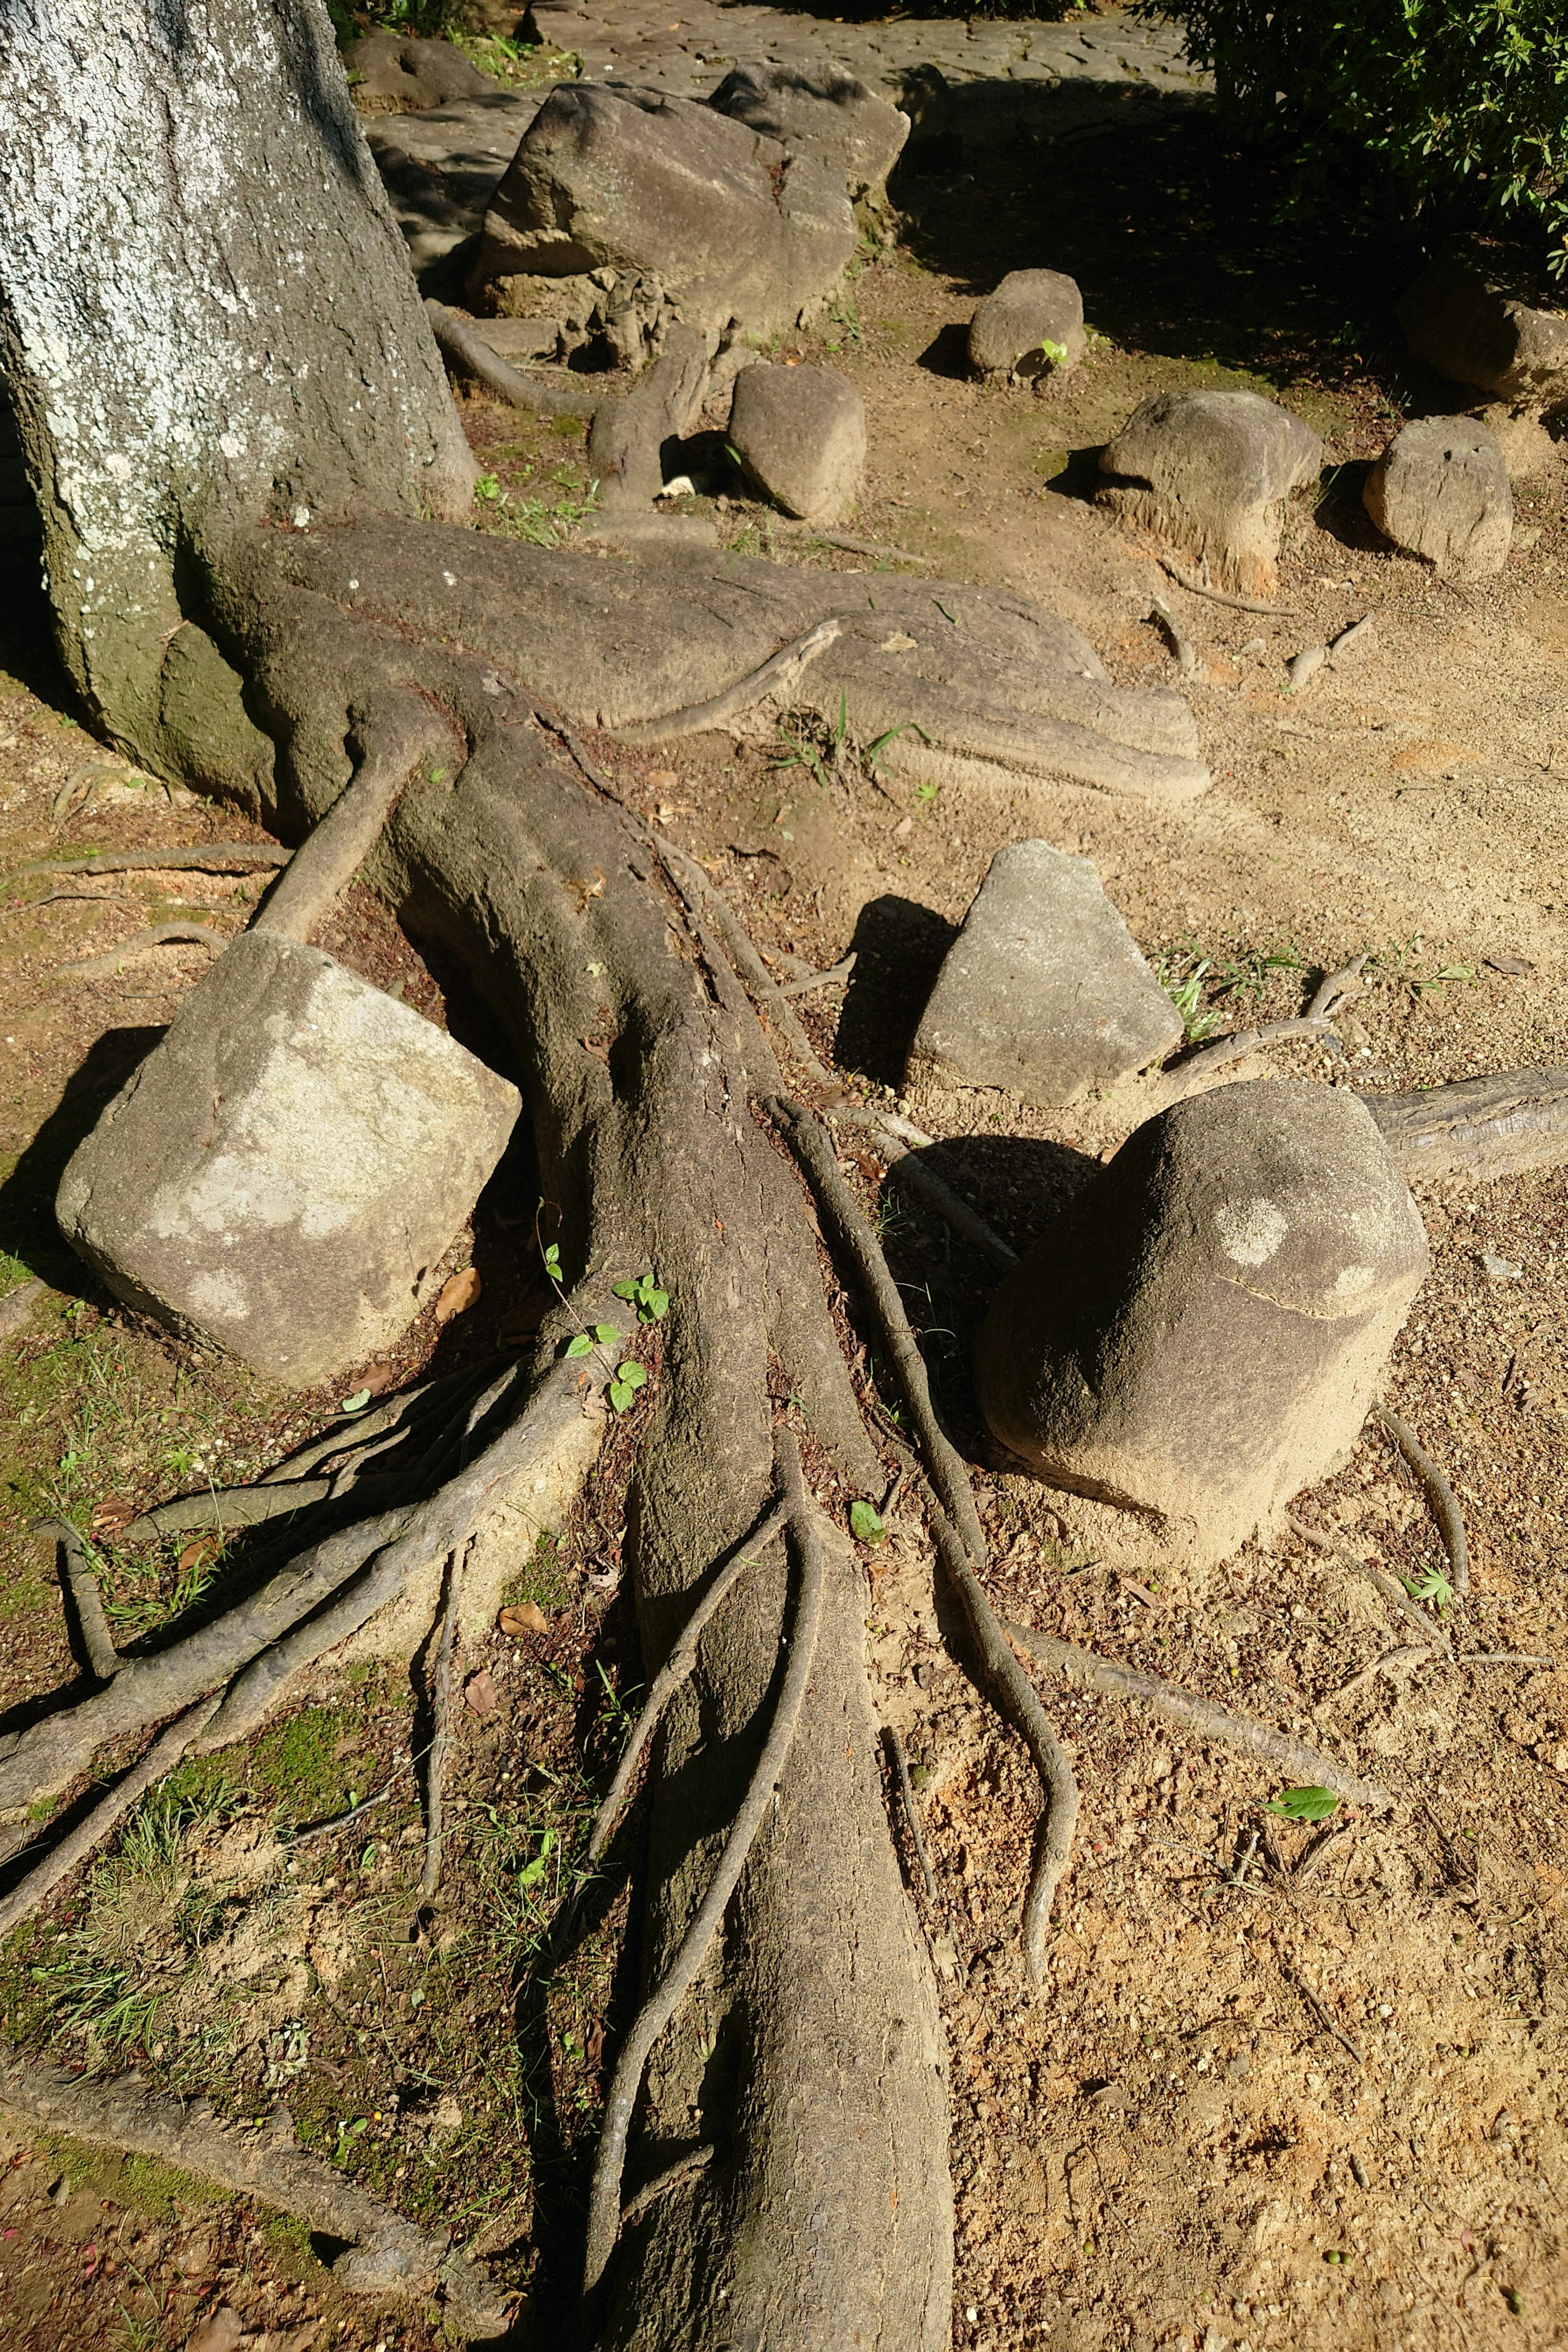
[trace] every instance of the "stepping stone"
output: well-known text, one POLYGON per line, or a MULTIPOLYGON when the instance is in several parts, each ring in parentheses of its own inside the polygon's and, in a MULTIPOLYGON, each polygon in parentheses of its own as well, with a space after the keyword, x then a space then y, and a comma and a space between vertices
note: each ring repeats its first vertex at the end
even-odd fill
POLYGON ((425 1279, 458 1231, 500 1159, 521 1106, 517 1090, 430 1023, 321 950, 257 929, 234 941, 183 1004, 173 1024, 68 1162, 55 1204, 64 1235, 119 1297, 182 1335, 214 1342, 271 1379, 300 1389, 344 1372, 400 1336, 420 1307, 425 1279))
POLYGON ((1504 568, 1511 543, 1513 517, 1510 484, 1502 448, 1487 426, 1468 416, 1422 419, 1402 427, 1369 476, 1363 488, 1363 506, 1378 530, 1395 545, 1431 561, 1439 575, 1468 581, 1495 575, 1504 568))
POLYGON ((1350 1091, 1305 1081, 1262 1081, 1218 1087, 1181 1103, 1140 1128, 1058 1216, 995 1294, 974 1350, 979 1401, 991 1433, 1047 1485, 1157 1518, 1161 1538, 1198 1568, 1226 1559, 1256 1531, 1273 1529, 1295 1495, 1330 1472, 1355 1443, 1394 1342, 1430 1265, 1426 1234, 1404 1179, 1366 1107, 1350 1091))
POLYGON ((1024 1101, 1051 1109, 1163 1057, 1184 1037, 1184 1024, 1105 893, 1091 860, 1065 854, 1042 840, 1024 840, 998 851, 946 957, 910 1051, 906 1083, 925 1079, 1002 1088, 1024 1101))
POLYGON ((1155 394, 1144 401, 1101 455, 1100 467, 1110 479, 1098 494, 1100 501, 1181 551, 1211 563, 1216 586, 1266 598, 1276 592, 1284 502, 1291 491, 1316 480, 1323 464, 1323 444, 1310 427, 1276 404, 1250 392, 1176 391, 1155 394))
POLYGON ((867 446, 866 414, 859 393, 835 370, 804 364, 795 367, 760 362, 742 369, 734 383, 727 436, 746 474, 761 493, 793 517, 821 522, 837 521, 852 504, 859 489, 867 446))
POLYGON ((982 375, 1026 380, 1071 369, 1081 360, 1086 342, 1081 294, 1076 281, 1065 274, 1045 268, 1012 271, 976 309, 968 333, 968 356, 972 366, 982 375))

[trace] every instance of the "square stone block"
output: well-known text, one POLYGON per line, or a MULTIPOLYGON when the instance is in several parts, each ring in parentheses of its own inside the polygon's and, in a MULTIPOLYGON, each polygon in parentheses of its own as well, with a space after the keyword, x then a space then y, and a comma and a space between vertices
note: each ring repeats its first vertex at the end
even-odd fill
POLYGON ((258 929, 237 940, 187 998, 169 1029, 69 1160, 56 1201, 65 1236, 119 1297, 182 1335, 211 1340, 263 1373, 298 1388, 347 1370, 400 1335, 418 1309, 422 1280, 457 1234, 503 1151, 521 1106, 518 1090, 423 1017, 315 948, 258 929))

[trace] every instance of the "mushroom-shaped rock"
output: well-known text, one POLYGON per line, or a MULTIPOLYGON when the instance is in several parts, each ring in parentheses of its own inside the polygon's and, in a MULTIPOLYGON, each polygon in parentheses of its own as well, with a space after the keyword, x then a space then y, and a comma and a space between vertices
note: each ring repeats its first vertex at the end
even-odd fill
POLYGON ((1100 456, 1100 468, 1110 478, 1098 493, 1102 502, 1149 529, 1173 547, 1210 563, 1217 584, 1250 595, 1271 595, 1276 588, 1284 502, 1291 491, 1316 479, 1323 460, 1323 444, 1310 427, 1278 404, 1250 392, 1170 391, 1146 398, 1100 456))
POLYGON ((829 290, 854 253, 857 235, 847 197, 819 163, 703 104, 648 90, 577 82, 558 87, 542 107, 492 199, 469 283, 471 290, 515 275, 564 277, 608 269, 659 281, 670 314, 704 332, 773 332, 791 326, 829 290))
POLYGON ((973 368, 984 376, 1029 379, 1076 367, 1085 349, 1082 296, 1074 278, 1048 268, 1012 271, 976 308, 968 333, 968 358, 973 368))
POLYGON ((1183 1024, 1101 886, 1091 860, 1059 851, 1046 841, 1023 839, 998 851, 945 959, 910 1048, 907 1076, 1004 1088, 1027 1103, 1059 1108, 1087 1087, 1106 1086, 1170 1052, 1182 1040, 1183 1024))
POLYGON ((451 41, 437 38, 405 38, 379 32, 349 43, 341 53, 355 105, 362 116, 428 110, 468 99, 496 99, 500 94, 496 81, 478 68, 451 41))
POLYGON ((743 369, 735 380, 729 421, 729 441, 747 475, 761 492, 792 516, 824 522, 838 519, 858 495, 868 439, 864 404, 857 390, 839 373, 826 368, 758 363, 743 369))
POLYGON ((1488 427, 1470 417, 1430 417, 1404 425, 1369 475, 1363 489, 1363 505, 1377 529, 1396 545, 1432 562, 1438 573, 1466 580, 1492 576, 1503 570, 1513 535, 1511 490, 1501 446, 1488 427))
POLYGON ((303 1387, 347 1370, 400 1334, 419 1308, 422 1280, 451 1242, 500 1157, 521 1107, 517 1090, 430 1023, 319 950, 259 929, 237 940, 184 1002, 173 1024, 70 1159, 58 1189, 56 1213, 68 1240, 119 1297, 181 1333, 212 1340, 268 1377, 303 1387))
POLYGON ((853 202, 881 202, 887 178, 909 138, 910 119, 853 76, 830 65, 759 63, 736 66, 707 101, 716 110, 779 142, 790 153, 812 158, 853 202))
POLYGON ((1277 1519, 1296 1493, 1325 1474, 1358 1435, 1385 1360, 1430 1263, 1426 1236, 1409 1192, 1369 1111, 1350 1091, 1297 1080, 1228 1085, 1185 1100, 1140 1128, 1057 1219, 996 1293, 975 1347, 981 1407, 993 1433, 1047 1484, 1156 1517, 1195 1564, 1215 1562, 1277 1519))

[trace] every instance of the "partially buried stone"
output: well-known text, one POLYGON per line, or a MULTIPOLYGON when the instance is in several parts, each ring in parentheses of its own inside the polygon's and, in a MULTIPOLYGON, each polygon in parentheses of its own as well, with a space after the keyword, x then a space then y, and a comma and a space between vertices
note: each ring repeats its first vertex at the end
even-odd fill
POLYGON ((1184 1024, 1153 976, 1089 859, 1063 853, 1043 840, 1024 840, 998 851, 943 963, 909 1055, 907 1084, 926 1078, 1004 1088, 1026 1102, 1057 1108, 1088 1087, 1101 1087, 1163 1056, 1182 1040, 1184 1024))
POLYGON ((1110 478, 1099 493, 1100 501, 1213 568, 1215 584, 1249 595, 1270 596, 1276 588, 1285 500, 1291 491, 1315 480, 1322 466, 1323 444, 1303 421, 1262 396, 1247 392, 1174 391, 1154 394, 1143 402, 1100 456, 1100 469, 1110 478))
POLYGON ((1300 1489, 1321 1477, 1356 1440, 1393 1342, 1430 1265, 1425 1233, 1409 1192, 1368 1111, 1349 1091, 1298 1080, 1220 1087, 1178 1105, 1145 1124, 1080 1192, 996 1292, 975 1348, 978 1395, 991 1432, 1048 1485, 1156 1517, 1163 1539, 1198 1566, 1226 1558, 1257 1530, 1270 1528, 1300 1489))
POLYGON ((1371 472, 1363 488, 1363 505, 1378 530, 1397 546, 1431 561, 1439 574, 1464 580, 1495 576, 1505 565, 1512 538, 1512 494, 1502 450, 1488 426, 1468 417, 1429 417, 1404 425, 1371 472))
POLYGON ((500 1158, 520 1109, 518 1091, 431 1024, 317 949, 258 930, 237 940, 184 1002, 173 1024, 68 1160, 55 1204, 65 1236, 119 1297, 180 1333, 212 1340, 269 1377, 300 1388, 363 1361, 405 1328, 419 1308, 422 1279, 453 1239, 500 1158))
POLYGON ((745 368, 736 378, 729 421, 729 441, 750 479, 762 493, 793 517, 825 522, 838 520, 858 494, 868 445, 862 398, 847 379, 829 368, 758 363, 745 368))
POLYGON ((1075 279, 1050 269, 1026 269, 1011 272, 976 309, 968 333, 968 356, 972 366, 982 375, 1027 379, 1072 369, 1081 358, 1085 346, 1082 298, 1075 279))

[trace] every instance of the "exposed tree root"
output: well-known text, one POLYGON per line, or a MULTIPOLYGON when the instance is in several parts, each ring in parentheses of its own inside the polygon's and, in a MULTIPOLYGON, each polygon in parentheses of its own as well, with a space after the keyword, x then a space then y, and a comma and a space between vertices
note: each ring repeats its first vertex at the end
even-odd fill
POLYGON ((925 1843, 902 1741, 895 1727, 885 1726, 884 1738, 898 1783, 912 1846, 928 1898, 935 1896, 935 1882, 925 1843))
POLYGON ((1009 1622, 1005 1632, 1033 1656, 1082 1687, 1138 1701, 1163 1718, 1199 1738, 1215 1741, 1277 1765, 1300 1785, 1326 1787, 1347 1802, 1384 1811, 1394 1801, 1388 1791, 1350 1774, 1322 1753, 1252 1718, 1236 1714, 1169 1683, 1030 1628, 1009 1622))
POLYGON ((622 2045, 605 2102, 590 2195, 584 2274, 584 2297, 595 2292, 615 2245, 620 2221, 620 2186, 631 2116, 647 2057, 702 1969, 785 1766, 805 1702, 820 1630, 824 1605, 824 1564, 812 1504, 805 1489, 795 1436, 781 1427, 776 1439, 779 1475, 792 1536, 800 1557, 801 1582, 784 1675, 761 1755, 726 1841, 711 1882, 662 1981, 645 2000, 622 2045))
POLYGON ((0 2105, 37 2132, 62 2135, 159 2160, 301 2219, 314 2231, 346 2247, 330 2264, 334 2283, 352 2294, 419 2301, 438 2296, 456 2327, 472 2338, 489 2339, 504 2333, 510 2318, 506 2300, 460 2253, 368 2196, 325 2158, 299 2148, 281 2109, 266 2126, 219 2122, 205 2099, 190 2103, 153 2093, 133 2074, 107 2080, 68 2074, 0 2044, 0 2105))
POLYGON ((592 420, 604 402, 600 398, 522 376, 488 345, 468 322, 429 297, 425 305, 437 345, 467 373, 517 406, 544 415, 564 415, 592 420))
POLYGON ((108 874, 143 871, 244 871, 287 867, 295 853, 291 848, 271 844, 216 843, 190 847, 104 853, 28 862, 0 878, 0 889, 34 875, 58 873, 108 874))
POLYGON ((616 730, 619 740, 633 744, 653 744, 691 734, 724 730, 748 716, 771 697, 782 700, 790 695, 809 666, 837 642, 842 632, 842 621, 831 616, 773 655, 754 671, 714 698, 642 724, 616 730))
POLYGON ((1419 1632, 1428 1648, 1443 1657, 1452 1658, 1452 1648, 1447 1637, 1397 1580, 1324 1533, 1291 1514, 1286 1515, 1286 1523, 1293 1532, 1315 1548, 1334 1558, 1373 1583, 1401 1615, 1419 1632))
POLYGON ((1163 555, 1158 559, 1162 567, 1179 587, 1191 594, 1212 601, 1235 610, 1279 617, 1292 617, 1291 609, 1222 591, 1190 574, 1170 559, 1163 555))
POLYGON ((587 1847, 587 1861, 596 1863, 614 1834, 642 1756, 674 1695, 694 1669, 701 1632, 740 1578, 777 1537, 789 1520, 787 1506, 772 1511, 760 1527, 715 1573, 692 1609, 682 1632, 655 1677, 609 1789, 598 1810, 587 1847))
POLYGON ((79 1532, 65 1520, 47 1519, 35 1523, 33 1532, 55 1540, 88 1666, 100 1684, 111 1680, 122 1662, 112 1642, 104 1612, 101 1592, 79 1532))
POLYGON ((197 945, 219 953, 229 944, 227 936, 196 922, 174 920, 153 926, 127 938, 111 950, 56 967, 50 977, 84 979, 111 976, 119 971, 127 957, 164 945, 197 945))
POLYGON ((1390 1438, 1415 1475, 1423 1489, 1448 1557, 1450 1581, 1457 1598, 1467 1598, 1469 1588, 1468 1544, 1462 1517, 1449 1483, 1434 1459, 1427 1454, 1404 1421, 1387 1406, 1374 1402, 1370 1415, 1390 1438))
POLYGON ((452 1663, 468 1548, 466 1544, 452 1553, 447 1570, 437 1651, 433 1679, 433 1728, 426 1759, 426 1830, 425 1856, 419 1891, 423 1900, 436 1894, 441 1874, 444 1818, 444 1783, 450 1743, 452 1663))
POLYGON ((203 1728, 216 1708, 216 1699, 205 1699, 188 1710, 155 1741, 145 1756, 67 1836, 60 1841, 0 1905, 0 1941, 30 1915, 84 1857, 104 1843, 132 1803, 150 1787, 172 1769, 203 1728))

